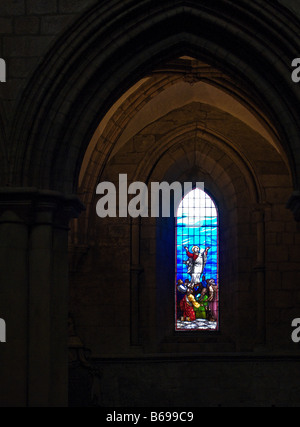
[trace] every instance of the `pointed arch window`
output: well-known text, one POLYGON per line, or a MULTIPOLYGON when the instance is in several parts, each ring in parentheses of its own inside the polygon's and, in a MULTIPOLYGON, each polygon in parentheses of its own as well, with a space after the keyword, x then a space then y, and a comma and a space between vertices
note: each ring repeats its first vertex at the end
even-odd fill
POLYGON ((185 196, 178 207, 176 221, 176 277, 175 300, 175 331, 201 331, 206 330, 219 331, 219 216, 217 207, 213 199, 203 189, 195 188, 185 196))

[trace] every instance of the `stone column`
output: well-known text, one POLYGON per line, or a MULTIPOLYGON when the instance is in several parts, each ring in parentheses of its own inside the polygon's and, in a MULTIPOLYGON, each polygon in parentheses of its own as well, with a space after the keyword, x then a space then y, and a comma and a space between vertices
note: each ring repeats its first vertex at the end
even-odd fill
POLYGON ((265 208, 262 206, 258 206, 253 213, 254 217, 254 221, 256 224, 257 246, 256 251, 257 254, 256 259, 256 265, 254 269, 256 273, 256 277, 257 289, 256 293, 257 307, 257 346, 261 347, 265 346, 266 338, 266 328, 265 309, 266 305, 265 301, 266 297, 265 272, 265 208))
MULTIPOLYGON (((11 210, 2 209, 0 213, 0 318, 3 318, 6 324, 6 343, 0 343, 0 406, 4 407, 15 406, 26 406, 27 402, 27 355, 28 333, 28 265, 27 261, 28 253, 28 227, 23 218, 11 210)), ((2 208, 2 200, 0 204, 2 208)))
MULTIPOLYGON (((67 379, 67 330, 68 308, 68 224, 71 218, 78 216, 83 207, 76 197, 67 197, 59 193, 32 189, 2 190, 0 206, 1 219, 0 224, 1 250, 6 256, 0 262, 6 261, 3 272, 2 291, 5 295, 5 302, 7 309, 7 344, 3 344, 4 356, 1 364, 9 373, 1 383, 1 403, 5 387, 10 387, 11 382, 19 392, 19 406, 67 406, 67 379), (17 362, 18 369, 14 369, 17 362)), ((16 396, 10 393, 7 397, 7 405, 16 403, 16 396)), ((6 318, 0 312, 0 317, 6 318)))
POLYGON ((131 226, 131 262, 130 275, 131 273, 130 282, 130 325, 131 345, 136 346, 140 345, 140 279, 140 275, 143 270, 140 264, 140 218, 132 219, 131 226))

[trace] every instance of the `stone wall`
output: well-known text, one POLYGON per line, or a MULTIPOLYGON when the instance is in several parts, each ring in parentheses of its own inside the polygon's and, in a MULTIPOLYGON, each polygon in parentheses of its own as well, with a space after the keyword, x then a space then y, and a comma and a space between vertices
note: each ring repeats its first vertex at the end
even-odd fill
POLYGON ((90 391, 83 397, 90 396, 89 406, 122 407, 137 407, 157 408, 161 407, 178 408, 251 407, 299 407, 299 361, 296 359, 247 356, 238 357, 218 357, 200 354, 192 359, 187 355, 181 359, 177 358, 126 360, 112 362, 106 360, 98 361, 97 366, 102 373, 99 388, 86 387, 90 391))
MULTIPOLYGON (((298 17, 281 5, 292 2, 226 1, 211 2, 195 0, 136 1, 2 0, 0 6, 0 54, 7 62, 8 82, 1 85, 0 100, 0 261, 0 314, 7 322, 7 344, 1 344, 0 406, 67 406, 67 311, 71 312, 83 346, 91 351, 90 369, 101 370, 102 376, 98 405, 197 404, 198 382, 204 381, 216 405, 262 405, 299 404, 298 347, 291 340, 291 320, 300 316, 299 281, 299 214, 299 94, 290 78, 290 63, 300 50, 298 17), (170 299, 165 310, 161 304, 171 293, 163 286, 172 269, 171 262, 160 281, 159 251, 169 241, 170 224, 115 219, 100 221, 95 212, 95 189, 99 179, 115 182, 120 172, 127 173, 132 181, 189 180, 201 177, 220 204, 221 224, 221 243, 220 268, 224 290, 221 296, 221 311, 224 327, 217 337, 173 336, 170 299), (143 107, 180 82, 193 85, 200 81, 217 88, 240 105, 237 109, 193 99, 166 112, 158 102, 146 114, 143 107), (182 394, 182 374, 192 365, 196 367, 192 399, 182 394), (70 219, 79 215, 83 208, 74 193, 85 203, 86 212, 68 228, 70 219), (70 262, 68 279, 67 246, 68 234, 70 262), (251 120, 245 116, 242 106, 252 112, 251 120), (285 207, 292 193, 290 211, 285 207), (183 55, 196 60, 179 60, 183 55), (116 267, 115 254, 121 258, 116 267)), ((82 377, 88 394, 90 383, 84 366, 82 377)), ((74 400, 88 403, 79 393, 74 400)))
MULTIPOLYGON (((297 288, 291 276, 297 273, 297 262, 292 261, 298 255, 297 236, 299 231, 292 215, 282 204, 291 190, 290 178, 280 156, 247 128, 240 132, 234 131, 237 126, 232 118, 225 123, 235 139, 243 138, 244 149, 249 148, 248 154, 256 171, 256 178, 261 184, 264 202, 259 204, 252 200, 244 174, 221 150, 213 149, 205 139, 185 140, 179 143, 170 142, 169 149, 159 159, 155 156, 148 158, 153 145, 162 144, 163 137, 186 121, 197 121, 197 115, 203 113, 205 106, 198 107, 194 105, 182 108, 153 123, 131 139, 111 160, 105 167, 100 181, 111 181, 118 188, 119 173, 128 173, 128 182, 144 181, 148 171, 142 165, 146 158, 149 165, 156 165, 145 182, 182 181, 203 180, 206 187, 214 196, 220 211, 220 255, 221 319, 223 334, 211 343, 209 339, 199 337, 194 340, 212 351, 251 351, 263 343, 269 350, 286 351, 296 349, 290 338, 291 322, 297 315, 297 288), (268 168, 268 161, 272 161, 272 167, 268 168), (194 155, 195 145, 198 155, 194 155)), ((118 353, 126 355, 141 352, 175 352, 186 351, 183 342, 190 351, 195 347, 187 339, 177 343, 171 332, 174 328, 172 314, 174 263, 175 249, 172 245, 172 226, 165 221, 161 224, 150 218, 142 220, 139 225, 138 262, 132 263, 133 244, 132 219, 97 218, 95 205, 100 197, 94 195, 88 223, 89 235, 87 242, 90 249, 72 274, 71 285, 71 310, 77 320, 78 332, 95 356, 118 353), (137 299, 133 300, 131 269, 132 264, 139 264, 143 271, 139 281, 137 299), (131 347, 132 322, 139 323, 141 349, 131 347), (140 313, 139 318, 132 319, 132 304, 140 313), (162 267, 162 255, 166 265, 162 267)), ((224 123, 219 112, 215 111, 206 122, 208 128, 224 123)))

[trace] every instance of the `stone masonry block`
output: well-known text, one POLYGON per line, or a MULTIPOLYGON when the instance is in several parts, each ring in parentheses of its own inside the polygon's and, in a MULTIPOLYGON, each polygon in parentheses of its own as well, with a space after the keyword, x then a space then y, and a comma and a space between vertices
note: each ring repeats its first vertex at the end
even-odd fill
POLYGON ((15 18, 15 33, 18 34, 35 34, 39 33, 40 21, 38 17, 30 16, 22 16, 15 18))
POLYGON ((52 40, 51 36, 47 37, 41 37, 31 36, 21 37, 19 36, 18 38, 14 37, 4 37, 3 44, 4 42, 4 55, 7 57, 34 57, 39 56, 45 54, 49 47, 52 40))
POLYGON ((59 12, 64 13, 77 13, 82 11, 86 9, 92 5, 96 3, 96 1, 94 0, 84 0, 86 1, 78 0, 59 0, 59 12))
POLYGON ((0 34, 4 34, 11 33, 13 28, 12 21, 10 18, 2 18, 1 16, 0 21, 0 34))
POLYGON ((25 14, 25 4, 24 0, 2 0, 0 3, 0 15, 1 17, 8 16, 12 16, 21 15, 25 14))
POLYGON ((57 1, 55 0, 27 0, 27 9, 29 14, 40 14, 44 15, 47 14, 56 13, 57 9, 57 1))
POLYGON ((51 34, 56 35, 67 27, 73 16, 68 16, 64 15, 60 16, 56 16, 48 15, 50 16, 45 16, 41 18, 41 33, 46 35, 51 34))

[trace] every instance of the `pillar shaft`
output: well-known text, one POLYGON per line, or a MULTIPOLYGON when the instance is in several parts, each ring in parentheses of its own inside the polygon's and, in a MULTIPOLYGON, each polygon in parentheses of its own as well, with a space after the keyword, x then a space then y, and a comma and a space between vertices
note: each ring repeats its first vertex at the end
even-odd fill
POLYGON ((256 257, 257 261, 255 269, 256 274, 257 292, 256 290, 257 300, 257 346, 264 346, 266 342, 266 328, 265 309, 266 305, 265 272, 265 211, 263 207, 257 209, 254 213, 256 225, 257 243, 256 257))
POLYGON ((2 191, 0 201, 0 249, 3 277, 1 281, 0 316, 7 322, 7 343, 1 344, 0 352, 6 362, 0 388, 0 404, 6 406, 15 405, 17 397, 19 406, 67 406, 68 401, 67 350, 68 288, 68 225, 71 218, 78 216, 83 207, 75 197, 67 197, 59 193, 38 191, 33 189, 12 190, 6 189, 2 191))

